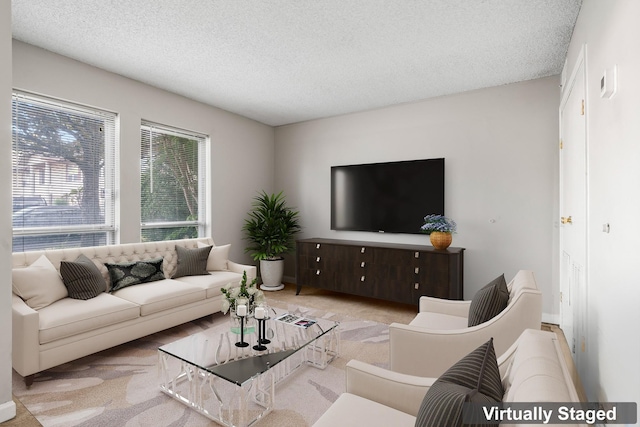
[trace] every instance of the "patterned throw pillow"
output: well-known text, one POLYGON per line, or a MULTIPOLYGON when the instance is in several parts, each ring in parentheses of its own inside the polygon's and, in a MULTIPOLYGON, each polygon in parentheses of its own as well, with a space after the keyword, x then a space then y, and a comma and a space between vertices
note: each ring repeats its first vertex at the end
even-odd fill
POLYGON ((161 280, 165 278, 163 271, 163 257, 153 259, 126 263, 104 263, 108 270, 111 283, 111 288, 109 292, 113 292, 126 287, 139 284, 161 280))
POLYGON ((61 261, 60 271, 64 284, 67 288, 69 297, 82 300, 87 300, 95 297, 106 291, 106 282, 97 266, 88 258, 82 254, 74 261, 61 261))
POLYGON ((187 276, 202 275, 208 275, 207 266, 208 259, 212 246, 208 246, 201 248, 189 249, 176 245, 175 247, 177 254, 177 270, 173 277, 176 278, 187 276))
POLYGON ((508 303, 509 297, 509 293, 504 276, 504 273, 478 291, 471 301, 469 309, 468 324, 469 327, 475 326, 485 322, 493 318, 505 309, 508 303))
POLYGON ((484 403, 489 404, 501 402, 504 394, 492 338, 459 361, 438 378, 426 393, 416 418, 415 427, 430 427, 435 426, 446 427, 463 426, 463 403, 484 403))

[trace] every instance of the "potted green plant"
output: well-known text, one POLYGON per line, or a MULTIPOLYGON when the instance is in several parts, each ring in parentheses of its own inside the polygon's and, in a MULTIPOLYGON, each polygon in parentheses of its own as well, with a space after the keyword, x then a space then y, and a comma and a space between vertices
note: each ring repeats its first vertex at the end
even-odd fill
POLYGON ((424 222, 420 229, 424 233, 430 235, 430 240, 433 246, 437 249, 444 249, 448 248, 452 241, 452 234, 456 232, 457 224, 453 220, 442 215, 434 214, 424 216, 424 222))
POLYGON ((294 251, 294 235, 302 230, 299 221, 299 212, 287 206, 283 191, 276 194, 268 194, 262 190, 260 195, 256 196, 253 201, 251 209, 242 229, 246 234, 245 238, 249 243, 244 252, 249 252, 254 260, 260 261, 260 273, 262 281, 261 289, 269 291, 283 289, 282 278, 284 271, 284 259, 282 255, 294 251))

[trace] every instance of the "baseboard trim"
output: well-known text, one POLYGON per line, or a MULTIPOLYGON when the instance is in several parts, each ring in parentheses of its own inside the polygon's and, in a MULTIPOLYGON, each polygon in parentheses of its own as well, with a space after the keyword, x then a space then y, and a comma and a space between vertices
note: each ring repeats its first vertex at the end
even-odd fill
POLYGON ((0 405, 0 423, 15 418, 16 414, 16 406, 15 401, 11 400, 0 405))
POLYGON ((556 314, 542 313, 542 322, 545 323, 559 325, 559 314, 556 314))

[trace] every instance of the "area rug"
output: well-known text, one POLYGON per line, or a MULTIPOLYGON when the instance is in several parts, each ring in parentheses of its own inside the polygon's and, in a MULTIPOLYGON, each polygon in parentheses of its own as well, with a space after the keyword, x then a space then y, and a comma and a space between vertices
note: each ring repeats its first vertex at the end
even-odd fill
MULTIPOLYGON (((44 427, 82 426, 87 427, 110 426, 155 426, 188 427, 217 425, 211 421, 159 391, 156 365, 158 347, 197 332, 229 321, 227 316, 218 313, 113 348, 48 370, 36 376, 34 384, 27 390, 21 377, 14 373, 13 394, 44 427)), ((349 317, 345 315, 289 305, 280 308, 308 316, 325 318, 340 321, 341 341, 340 356, 323 371, 309 366, 301 368, 276 386, 275 410, 257 424, 262 427, 298 427, 311 426, 345 390, 345 364, 353 358, 384 367, 388 361, 388 325, 349 317)))

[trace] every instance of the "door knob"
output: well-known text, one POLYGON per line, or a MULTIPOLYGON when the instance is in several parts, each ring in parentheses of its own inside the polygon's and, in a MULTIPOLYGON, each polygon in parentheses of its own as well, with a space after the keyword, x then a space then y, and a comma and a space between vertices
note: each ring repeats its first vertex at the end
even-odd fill
POLYGON ((566 217, 561 217, 561 223, 564 224, 572 224, 572 217, 570 216, 566 217))

